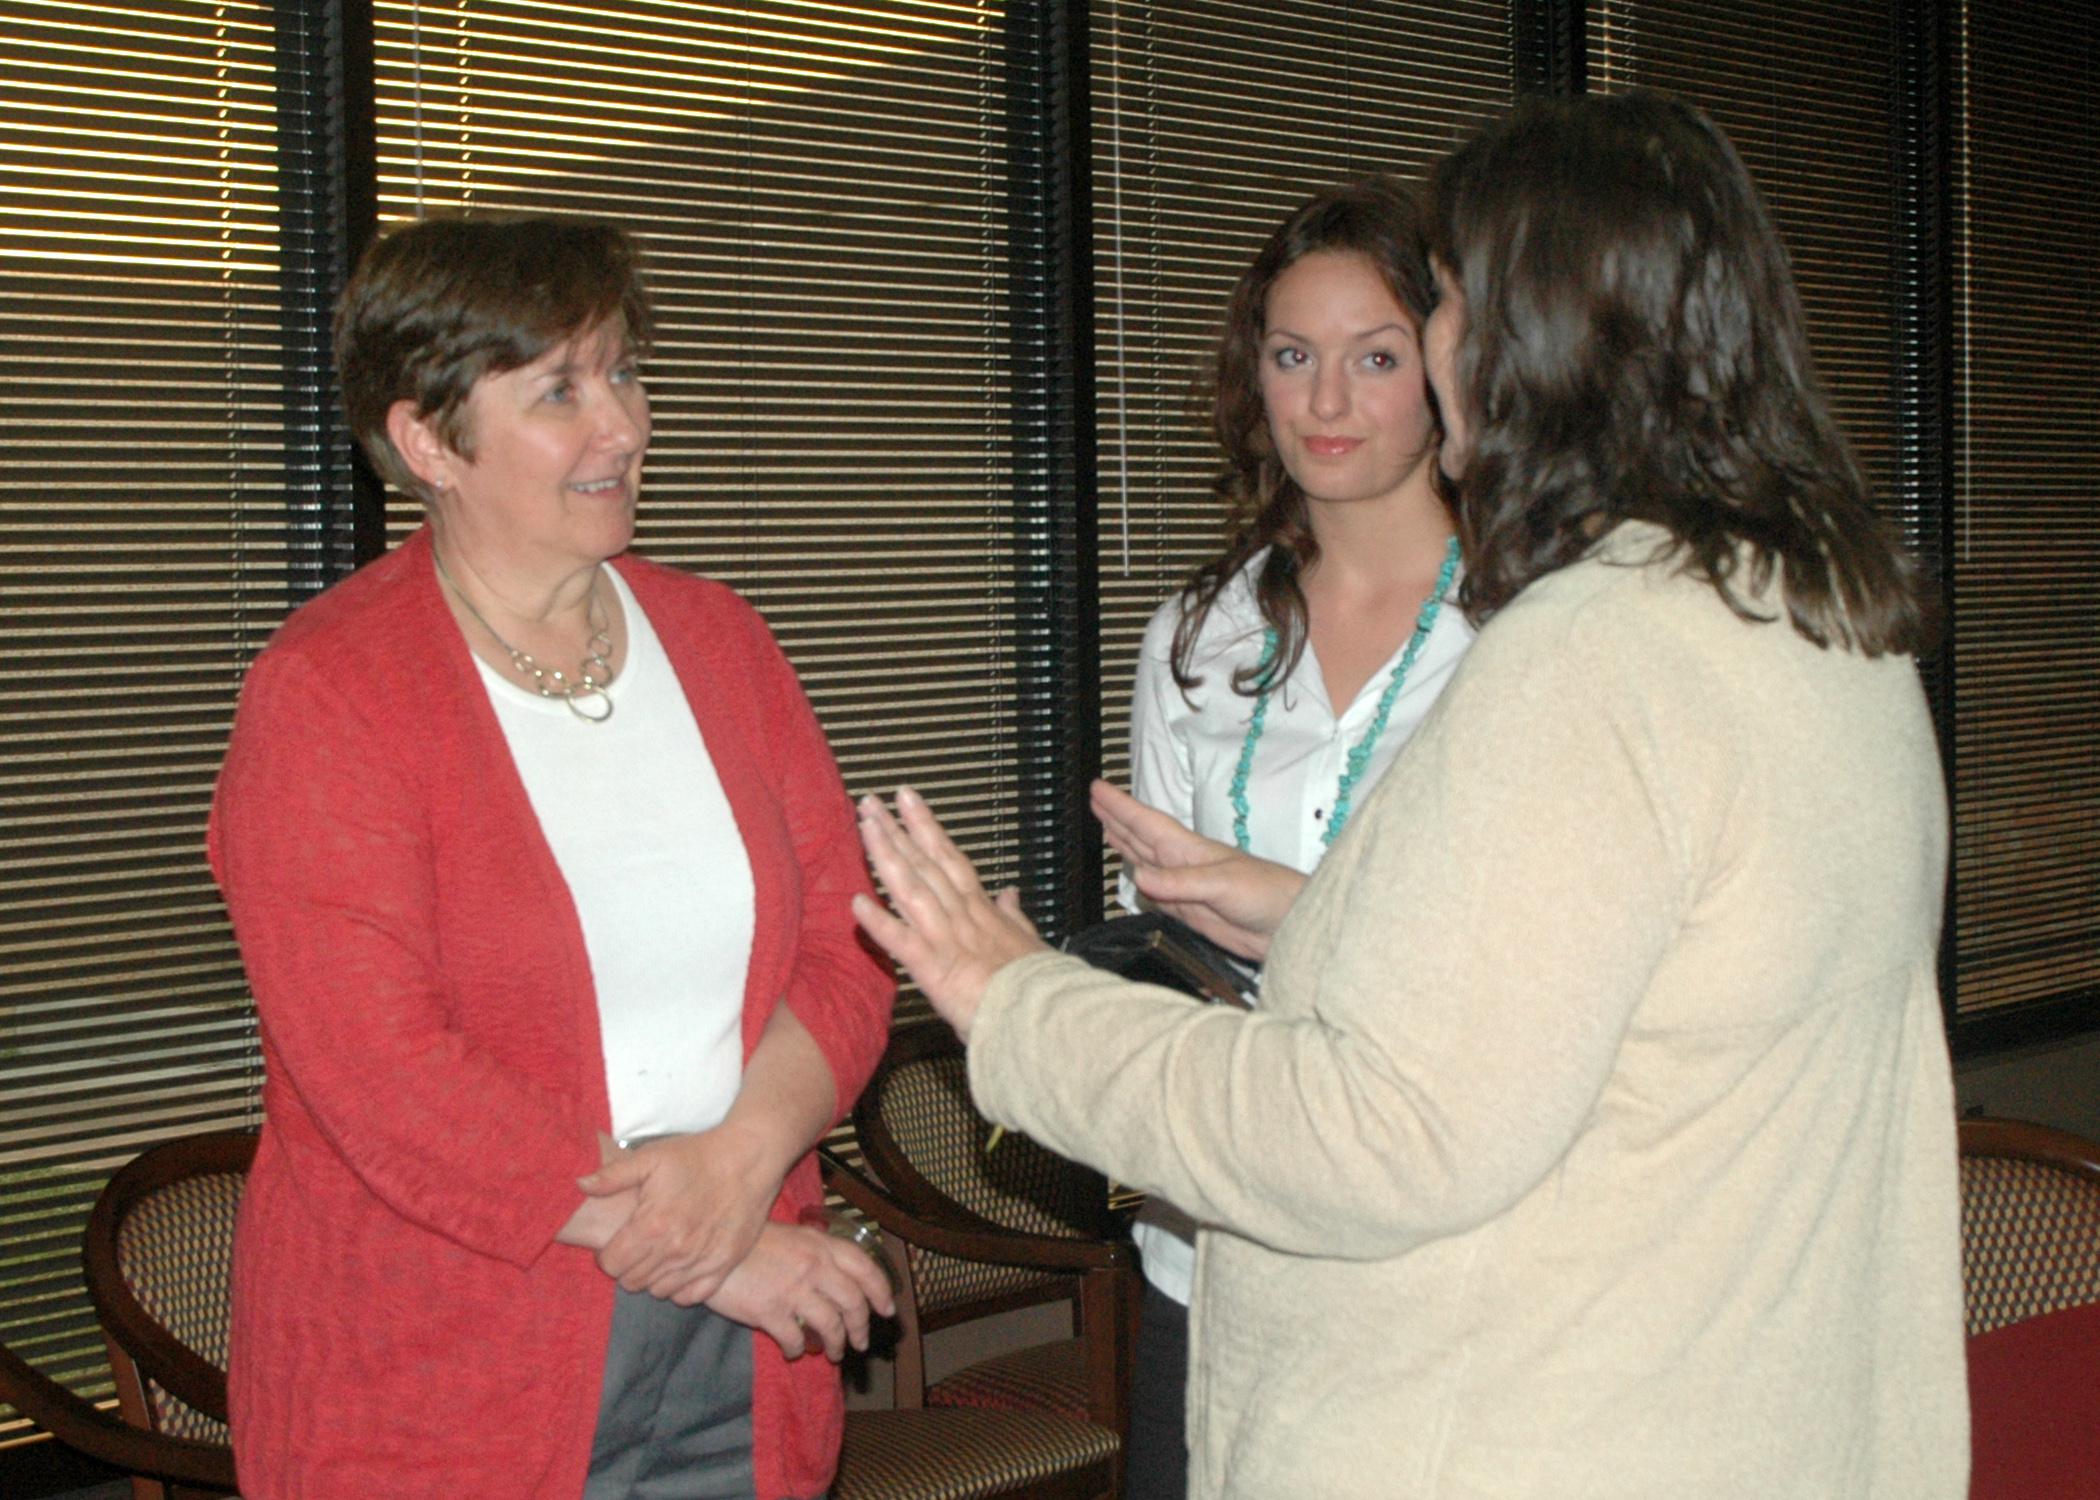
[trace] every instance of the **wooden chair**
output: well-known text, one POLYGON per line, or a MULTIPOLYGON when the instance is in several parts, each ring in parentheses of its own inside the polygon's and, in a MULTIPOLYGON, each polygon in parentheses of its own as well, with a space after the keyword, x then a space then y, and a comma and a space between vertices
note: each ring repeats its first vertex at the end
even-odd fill
MULTIPOLYGON (((218 1131, 174 1140, 150 1149, 119 1170, 102 1191, 88 1221, 83 1250, 88 1287, 102 1324, 122 1415, 133 1426, 158 1435, 217 1447, 227 1455, 227 1474, 231 1474, 225 1366, 235 1219, 258 1137, 247 1131, 218 1131)), ((135 1500, 177 1500, 198 1490, 172 1490, 148 1477, 133 1479, 135 1500)))
POLYGON ((39 1425, 61 1443, 100 1462, 143 1480, 170 1482, 178 1496, 222 1495, 235 1489, 232 1450, 222 1442, 202 1441, 145 1430, 111 1415, 46 1377, 13 1351, 0 1344, 0 1398, 39 1425))
MULTIPOLYGON (((1100 1273, 1087 1242, 979 1229, 918 1218, 836 1155, 824 1153, 825 1184, 854 1210, 880 1227, 890 1264, 906 1268, 893 1279, 898 1288, 895 1405, 891 1411, 849 1411, 833 1500, 989 1500, 994 1497, 1027 1497, 1031 1500, 1110 1500, 1120 1492, 1122 1431, 1086 1415, 1038 1403, 928 1405, 918 1266, 928 1254, 993 1270, 1044 1266, 1067 1278, 1100 1273)), ((1052 1401, 1069 1395, 1053 1378, 1042 1391, 1052 1401)))
MULTIPOLYGON (((1103 1178, 1019 1136, 1005 1137, 989 1151, 991 1128, 970 1102, 961 1048, 944 1024, 901 1027, 853 1115, 867 1175, 828 1154, 825 1175, 832 1190, 882 1229, 894 1261, 902 1266, 895 1397, 898 1408, 1049 1416, 1111 1434, 1116 1474, 1128 1421, 1129 1370, 1138 1288, 1134 1252, 1120 1234, 1103 1178), (927 1381, 925 1335, 991 1315, 1060 1303, 1072 1313, 1074 1336, 988 1359, 935 1382, 927 1381)), ((847 1471, 854 1456, 854 1435, 848 1430, 847 1471)))
POLYGON ((1973 1336, 2044 1313, 2100 1301, 2100 1145, 2035 1123, 1973 1117, 1960 1122, 1963 1258, 1967 1331, 1973 1336))
POLYGON ((2100 1270, 2100 1145, 2037 1124, 1972 1118, 1960 1123, 1965 1297, 1972 1452, 1971 1493, 1975 1500, 2091 1500, 2100 1468, 2100 1270))

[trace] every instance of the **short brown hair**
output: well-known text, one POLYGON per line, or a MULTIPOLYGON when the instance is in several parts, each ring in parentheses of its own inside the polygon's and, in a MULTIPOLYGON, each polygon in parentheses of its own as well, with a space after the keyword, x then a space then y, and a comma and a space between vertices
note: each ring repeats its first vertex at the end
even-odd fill
POLYGON ((456 453, 472 456, 463 407, 480 378, 519 368, 560 344, 618 316, 635 347, 645 349, 653 333, 653 314, 640 278, 636 248, 623 230, 611 224, 546 217, 442 216, 406 223, 382 235, 363 253, 341 297, 335 323, 338 374, 350 430, 385 480, 420 498, 424 490, 386 433, 388 412, 397 401, 408 399, 456 453))

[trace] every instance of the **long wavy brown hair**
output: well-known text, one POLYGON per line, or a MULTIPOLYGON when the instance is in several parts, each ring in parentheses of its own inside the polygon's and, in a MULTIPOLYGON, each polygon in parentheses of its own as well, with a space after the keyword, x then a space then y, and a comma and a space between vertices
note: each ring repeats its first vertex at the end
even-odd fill
POLYGON ((1304 495, 1276 455, 1259 384, 1268 295, 1276 279, 1299 259, 1316 252, 1355 253, 1370 262, 1419 330, 1435 301, 1424 218, 1415 194, 1395 178, 1379 176, 1327 189, 1311 197, 1283 221, 1243 273, 1229 300, 1211 384, 1212 426, 1225 459, 1213 486, 1226 508, 1230 538, 1223 553, 1197 570, 1183 589, 1170 660, 1175 681, 1186 692, 1200 683, 1192 662, 1199 633, 1220 594, 1259 551, 1271 549, 1256 580, 1255 595, 1264 620, 1277 634, 1277 648, 1266 666, 1243 667, 1233 673, 1233 691, 1250 696, 1287 679, 1302 657, 1307 639, 1307 607, 1300 580, 1319 554, 1304 495))
POLYGON ((1927 594, 1914 563, 1868 506, 1865 478, 1832 418, 1811 362, 1790 264, 1761 197, 1725 135, 1697 108, 1667 95, 1641 92, 1528 102, 1481 129, 1440 165, 1431 182, 1433 255, 1459 281, 1468 314, 1452 374, 1474 433, 1457 505, 1468 570, 1459 601, 1478 624, 1536 579, 1579 558, 1608 526, 1628 518, 1657 524, 1673 538, 1664 556, 1710 584, 1739 617, 1768 619, 1750 603, 1777 579, 1790 625, 1809 641, 1875 654, 1918 651, 1929 632, 1927 594))

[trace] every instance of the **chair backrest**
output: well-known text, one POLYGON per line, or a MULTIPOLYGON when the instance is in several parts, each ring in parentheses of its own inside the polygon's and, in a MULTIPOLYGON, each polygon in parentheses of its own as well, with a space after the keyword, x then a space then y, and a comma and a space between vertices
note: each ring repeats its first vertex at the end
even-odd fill
MULTIPOLYGON (((919 1217, 970 1227, 988 1227, 1061 1237, 1099 1239, 1113 1232, 1105 1178, 1014 1133, 992 1142, 992 1128, 970 1101, 963 1050, 945 1024, 930 1021, 900 1028, 853 1113, 857 1136, 868 1167, 896 1198, 919 1217)), ((908 1245, 907 1254, 921 1324, 928 1331, 980 1315, 987 1310, 1071 1297, 1072 1279, 1031 1269, 971 1263, 908 1245)))
POLYGON ((2100 1145, 2070 1134, 2027 1122, 1973 1118, 1960 1121, 1964 1282, 1968 1332, 1973 1335, 2054 1310, 2100 1301, 2100 1145))
POLYGON ((126 1419, 156 1431, 208 1442, 226 1442, 226 1364, 234 1228, 257 1137, 248 1131, 220 1131, 188 1137, 151 1148, 118 1172, 105 1187, 90 1217, 83 1252, 88 1282, 105 1334, 126 1419))

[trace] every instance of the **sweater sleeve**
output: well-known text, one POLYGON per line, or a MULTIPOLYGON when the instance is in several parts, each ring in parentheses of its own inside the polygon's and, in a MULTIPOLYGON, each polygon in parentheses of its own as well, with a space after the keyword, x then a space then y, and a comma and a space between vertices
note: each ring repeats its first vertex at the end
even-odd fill
POLYGON ((554 1095, 515 1074, 448 1022, 435 918, 438 899, 428 823, 400 741, 360 713, 322 673, 295 654, 264 653, 249 675, 215 796, 208 838, 212 865, 224 892, 254 995, 274 1085, 290 1090, 327 1142, 371 1193, 400 1216, 474 1251, 523 1266, 537 1259, 582 1200, 575 1179, 598 1165, 595 1131, 575 1099, 554 1095))
POLYGON ((864 1087, 886 1044, 895 992, 892 971, 861 938, 849 904, 854 894, 874 892, 859 839, 856 814, 817 718, 789 662, 756 611, 747 611, 760 698, 759 730, 771 754, 770 768, 800 872, 802 911, 796 949, 783 999, 825 1055, 835 1087, 834 1118, 843 1118, 864 1087))
POLYGON ((1164 1193, 1197 1217, 1286 1252, 1375 1259, 1483 1223, 1518 1201, 1564 1156, 1607 1084, 1624 1032, 1684 912, 1683 810, 1671 806, 1659 767, 1672 733, 1657 717, 1687 684, 1669 681, 1624 630, 1569 629, 1556 612, 1520 621, 1515 610, 1482 638, 1431 720, 1334 850, 1278 934, 1265 975, 1265 1008, 1252 1016, 1184 1006, 1050 955, 1021 960, 996 976, 971 1037, 972 1086, 988 1115, 1136 1186, 1164 1193))

